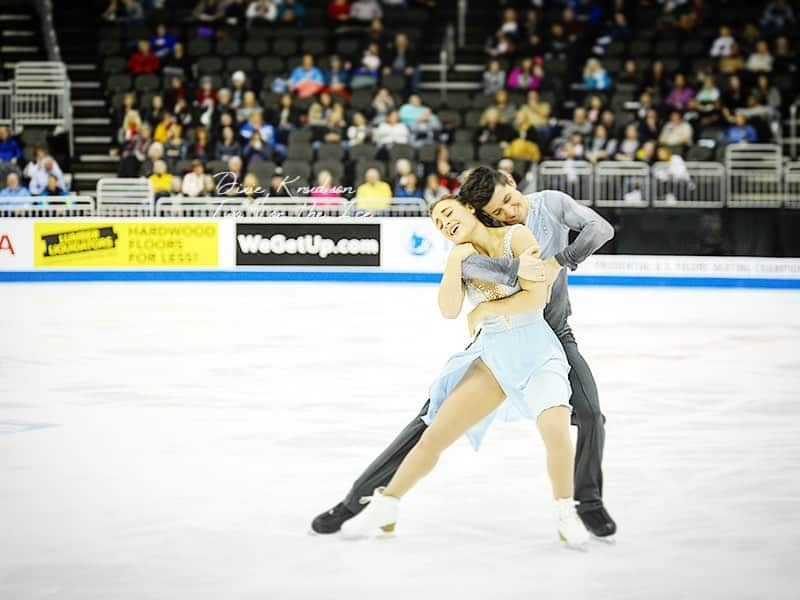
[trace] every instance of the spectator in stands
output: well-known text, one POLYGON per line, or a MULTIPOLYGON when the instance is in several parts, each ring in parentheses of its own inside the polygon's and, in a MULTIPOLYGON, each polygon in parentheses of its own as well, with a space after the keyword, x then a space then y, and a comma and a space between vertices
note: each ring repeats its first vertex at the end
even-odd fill
POLYGON ((461 186, 456 173, 455 174, 449 161, 441 157, 437 159, 436 168, 437 175, 439 179, 439 184, 444 187, 450 192, 454 192, 461 186))
POLYGON ((766 75, 762 73, 758 75, 756 86, 751 94, 752 95, 757 95, 761 103, 767 105, 774 111, 779 112, 781 108, 782 102, 781 92, 779 91, 777 87, 773 86, 766 75))
POLYGON ((617 84, 629 84, 633 86, 640 87, 643 79, 641 72, 640 74, 638 63, 632 59, 627 59, 624 63, 622 71, 617 75, 617 84))
POLYGON ((399 116, 397 111, 393 110, 388 115, 386 122, 380 124, 373 132, 374 141, 380 150, 391 148, 393 144, 408 144, 410 141, 410 130, 404 123, 400 122, 399 116))
MULTIPOLYGON (((542 82, 543 72, 540 65, 534 65, 534 58, 524 58, 519 65, 512 69, 509 74, 507 83, 508 87, 514 90, 520 90, 524 91, 531 90, 538 90, 542 82)), ((541 62, 541 58, 537 59, 541 62)))
POLYGON ((744 68, 744 62, 740 54, 738 45, 734 44, 731 48, 729 55, 720 59, 718 68, 721 73, 728 74, 736 74, 744 68))
POLYGON ((200 81, 200 86, 195 95, 195 106, 202 110, 213 109, 217 98, 217 93, 213 86, 212 80, 210 76, 203 76, 200 81))
POLYGON ((279 5, 277 19, 283 23, 290 23, 299 26, 303 25, 303 20, 305 16, 305 6, 298 0, 282 0, 281 4, 279 5))
MULTIPOLYGON (((149 123, 153 127, 157 127, 159 123, 163 120, 165 112, 163 97, 158 94, 152 96, 150 106, 142 107, 141 115, 143 120, 149 123)), ((127 114, 127 110, 131 110, 135 105, 135 97, 134 100, 134 104, 124 112, 127 114)))
POLYGON ((659 136, 661 132, 661 128, 657 111, 651 108, 647 112, 644 119, 642 119, 638 122, 639 138, 641 141, 656 140, 659 136))
POLYGON ((653 62, 648 78, 646 82, 647 87, 652 90, 653 93, 659 101, 669 93, 671 86, 665 70, 663 62, 657 60, 653 62))
POLYGON ((129 57, 127 65, 128 70, 132 75, 149 74, 155 74, 160 68, 160 62, 158 58, 151 50, 150 43, 146 40, 140 40, 137 47, 137 51, 129 57))
POLYGON ((550 103, 540 100, 539 91, 533 90, 528 92, 527 99, 527 103, 520 108, 520 111, 525 111, 529 113, 528 118, 531 123, 536 129, 539 139, 544 141, 548 140, 551 134, 551 128, 549 124, 551 111, 550 103))
POLYGON ((480 127, 475 134, 475 143, 480 145, 489 144, 499 145, 504 149, 508 147, 510 142, 516 137, 515 132, 511 127, 502 121, 499 111, 494 107, 489 107, 483 113, 480 120, 480 127))
POLYGON ((62 171, 57 162, 50 156, 44 157, 33 171, 29 184, 29 188, 31 195, 40 195, 46 189, 49 176, 54 176, 58 181, 59 187, 66 188, 62 171))
POLYGON ((224 6, 222 0, 199 0, 194 9, 192 14, 194 19, 201 22, 211 24, 217 23, 223 19, 225 12, 224 6))
POLYGON ((65 188, 62 183, 59 183, 59 179, 54 175, 49 175, 46 186, 40 195, 51 197, 68 196, 69 192, 65 188))
POLYGON ((192 161, 192 170, 183 177, 182 186, 182 193, 189 197, 198 197, 203 193, 205 185, 205 176, 204 167, 202 161, 196 159, 192 161))
POLYGON ((515 52, 515 45, 512 39, 508 36, 502 33, 497 36, 496 42, 487 46, 486 51, 490 56, 494 57, 507 56, 515 52))
POLYGON ((227 161, 233 156, 238 156, 242 154, 243 150, 240 143, 236 139, 234 131, 231 127, 225 127, 222 129, 221 138, 216 143, 214 156, 216 160, 227 161))
POLYGON ((171 53, 160 59, 162 66, 162 74, 166 77, 178 77, 179 83, 186 79, 191 73, 191 64, 189 59, 185 53, 185 46, 178 41, 174 46, 171 53))
POLYGON ((19 175, 15 172, 12 171, 7 174, 6 179, 6 187, 0 191, 0 197, 30 197, 31 195, 28 189, 19 183, 19 175))
POLYGON ((426 183, 422 194, 425 201, 429 205, 438 200, 442 196, 450 192, 448 189, 440 184, 438 175, 435 173, 429 173, 426 178, 426 183))
POLYGON ((603 101, 600 96, 593 94, 587 98, 586 104, 587 112, 587 118, 592 125, 596 124, 600 119, 600 117, 604 109, 603 101))
POLYGON ((682 110, 686 110, 694 97, 694 91, 686 85, 686 77, 681 73, 675 74, 675 76, 672 90, 665 100, 665 103, 670 106, 682 110))
POLYGON ((148 146, 146 157, 144 161, 142 161, 140 168, 139 176, 148 177, 153 173, 154 165, 155 161, 162 159, 164 156, 164 148, 161 143, 154 141, 148 146))
POLYGON ((430 108, 425 107, 420 117, 410 126, 411 138, 411 142, 414 146, 419 147, 434 143, 437 139, 442 129, 442 124, 438 117, 434 114, 430 108))
MULTIPOLYGON (((586 23, 595 26, 600 25, 603 19, 603 12, 600 6, 593 0, 581 0, 575 8, 575 17, 577 21, 586 23)), ((615 13, 619 15, 623 13, 615 13)))
POLYGON ((591 58, 587 60, 583 73, 583 82, 586 88, 592 90, 608 90, 611 86, 611 78, 596 58, 591 58))
POLYGON ((381 18, 376 18, 371 21, 365 40, 367 44, 375 42, 381 50, 389 45, 388 35, 385 30, 381 18))
POLYGON ((342 24, 347 22, 350 18, 350 14, 351 8, 349 0, 331 0, 327 6, 327 18, 334 24, 342 24))
POLYGON ((371 105, 374 115, 372 122, 375 125, 385 122, 389 113, 395 109, 395 103, 394 99, 386 87, 379 87, 372 101, 371 105))
POLYGON ((169 173, 178 173, 178 163, 186 158, 187 154, 187 145, 181 136, 180 131, 176 128, 171 128, 168 134, 168 138, 163 145, 163 154, 168 166, 169 173))
MULTIPOLYGON (((111 115, 112 125, 115 129, 119 129, 122 125, 124 118, 130 110, 137 109, 137 101, 135 93, 131 92, 128 92, 123 95, 121 106, 112 106, 111 111, 111 115)), ((141 114, 143 119, 147 120, 145 106, 140 114, 141 114)))
POLYGON ((548 46, 548 50, 545 55, 545 58, 550 61, 567 62, 572 43, 566 36, 563 25, 559 23, 553 23, 550 28, 550 34, 548 46))
POLYGON ((412 171, 413 167, 411 161, 405 158, 399 158, 395 164, 395 175, 394 180, 391 184, 394 189, 396 189, 405 183, 405 179, 412 171))
POLYGON ((404 179, 395 189, 394 196, 398 198, 422 198, 422 193, 419 187, 419 181, 417 175, 412 171, 407 174, 404 179))
POLYGON ((634 160, 642 162, 647 162, 648 164, 652 164, 656 161, 657 153, 657 146, 655 140, 649 140, 644 142, 634 155, 634 160))
POLYGON ((604 160, 610 159, 615 153, 617 148, 618 142, 615 138, 611 138, 605 126, 601 123, 596 125, 591 138, 585 150, 586 158, 593 163, 604 160))
POLYGON ((769 49, 766 41, 762 40, 756 44, 756 51, 749 56, 746 65, 746 69, 752 72, 771 72, 773 67, 773 58, 769 51, 769 49))
POLYGON ((174 109, 180 99, 185 99, 186 91, 183 81, 179 76, 170 76, 167 89, 163 91, 162 95, 165 107, 174 114, 174 109))
POLYGON ((398 114, 401 122, 407 126, 410 127, 421 117, 426 108, 423 104, 420 96, 416 94, 412 94, 408 99, 408 101, 400 107, 398 114))
POLYGON ((0 125, 0 162, 16 164, 22 159, 22 152, 19 144, 16 139, 10 136, 8 126, 4 125, 0 125))
POLYGON ((261 107, 258 103, 256 95, 252 90, 248 90, 244 94, 242 103, 236 111, 236 120, 240 123, 246 123, 254 112, 263 112, 261 107))
POLYGON ((580 133, 582 136, 587 137, 592 133, 592 124, 589 122, 586 109, 582 107, 578 107, 573 110, 573 116, 572 120, 566 123, 562 129, 561 135, 562 143, 568 139, 574 133, 580 133))
POLYGON ((728 127, 722 140, 723 144, 748 143, 753 143, 758 141, 756 132, 752 125, 749 124, 745 115, 741 113, 737 113, 734 118, 732 124, 728 127))
POLYGON ((350 95, 347 88, 350 82, 350 74, 338 55, 332 55, 329 60, 329 67, 323 74, 325 92, 343 97, 347 103, 350 99, 350 95))
POLYGON ((501 25, 496 35, 504 35, 515 41, 519 39, 519 28, 516 10, 512 8, 505 8, 503 12, 501 25))
POLYGON ((492 60, 489 64, 488 68, 483 74, 483 92, 487 95, 495 94, 505 88, 506 74, 500 67, 500 63, 496 60, 492 60))
POLYGON ((321 130, 321 136, 316 140, 317 146, 321 143, 342 143, 346 137, 347 125, 344 119, 344 113, 341 105, 337 105, 329 113, 324 126, 321 130))
POLYGON ((118 138, 120 161, 118 172, 119 177, 138 177, 141 163, 145 159, 147 150, 151 141, 150 137, 151 131, 149 124, 143 123, 138 112, 133 110, 126 115, 118 134, 118 138))
POLYGON ((517 111, 517 106, 511 102, 508 92, 505 90, 501 90, 496 93, 494 106, 500 113, 502 121, 508 123, 513 121, 517 111))
POLYGON ((668 121, 664 125, 658 139, 659 143, 669 146, 691 146, 693 139, 693 132, 692 128, 683 118, 680 112, 676 110, 671 110, 668 121))
POLYGON ((625 41, 631 38, 631 31, 624 13, 618 10, 614 15, 611 23, 603 34, 596 41, 596 45, 593 49, 594 53, 599 54, 605 54, 605 47, 615 41, 625 41))
POLYGON ((171 180, 169 194, 169 198, 183 198, 184 196, 182 190, 182 178, 177 175, 173 175, 171 180))
POLYGON ((277 20, 279 0, 253 0, 248 6, 245 15, 249 25, 260 21, 273 22, 277 20))
POLYGON ((640 147, 640 142, 637 128, 635 124, 626 125, 624 137, 613 159, 620 161, 631 161, 635 159, 636 152, 640 147))
POLYGON ((542 157, 542 153, 539 146, 540 142, 539 135, 532 123, 530 111, 520 109, 514 117, 514 126, 516 130, 514 137, 511 141, 505 148, 503 155, 507 158, 512 158, 518 160, 526 160, 539 161, 542 157))
POLYGON ((558 160, 581 160, 584 158, 585 150, 584 137, 579 133, 573 133, 567 142, 556 149, 555 155, 558 160))
POLYGON ((200 159, 204 164, 213 159, 213 149, 207 129, 201 126, 196 129, 194 133, 195 138, 193 142, 189 147, 188 152, 188 159, 200 159))
POLYGON ((321 91, 325 86, 325 80, 322 73, 314 64, 314 57, 310 54, 303 55, 301 65, 295 68, 290 75, 289 84, 291 91, 297 94, 299 98, 307 98, 315 95, 321 91))
POLYGON ((780 73, 796 73, 798 69, 798 60, 795 50, 790 47, 788 40, 785 36, 781 36, 775 40, 774 55, 774 64, 773 62, 774 71, 780 73))
POLYGON ((350 85, 352 89, 356 89, 374 86, 381 72, 381 60, 378 43, 369 43, 363 54, 360 64, 356 69, 350 85))
POLYGON ((258 131, 262 140, 271 147, 274 145, 274 129, 272 125, 264 122, 261 110, 256 110, 251 113, 249 120, 240 128, 240 136, 245 140, 249 141, 255 131, 258 131))
POLYGON ((227 167, 228 171, 233 179, 231 180, 238 182, 242 181, 243 177, 243 172, 244 164, 242 158, 238 156, 234 156, 229 159, 227 163, 227 167))
POLYGON ((169 195, 173 176, 167 172, 167 166, 165 160, 156 160, 153 165, 153 173, 148 178, 152 185, 155 196, 157 198, 169 195))
POLYGON ((709 53, 711 57, 718 58, 726 57, 730 56, 732 48, 736 44, 735 40, 732 36, 730 27, 726 25, 722 25, 719 30, 719 35, 713 42, 709 53))
POLYGON ((713 109, 716 104, 721 98, 721 94, 715 83, 713 75, 706 75, 703 79, 703 85, 695 97, 690 103, 690 108, 703 112, 707 112, 713 109))
POLYGON ((378 0, 354 0, 351 5, 350 10, 350 18, 356 21, 366 22, 370 22, 375 19, 383 19, 383 12, 378 0))
POLYGON ((317 175, 316 185, 312 187, 310 194, 313 199, 312 207, 321 207, 340 206, 342 200, 341 193, 335 187, 332 173, 328 169, 323 169, 317 175))
POLYGON ((406 87, 412 93, 416 91, 418 87, 420 76, 418 66, 418 55, 410 48, 408 37, 405 33, 397 33, 393 44, 387 51, 382 61, 384 65, 383 70, 384 74, 393 73, 403 75, 406 79, 406 87))
POLYGON ((247 144, 244 148, 243 153, 244 160, 249 168, 253 162, 262 161, 269 161, 272 157, 272 150, 267 140, 263 139, 260 132, 257 128, 252 133, 247 144))
POLYGON ((393 196, 391 187, 385 182, 381 180, 379 171, 375 168, 368 168, 365 174, 365 182, 358 187, 355 198, 356 200, 356 207, 360 209, 385 209, 389 207, 393 196))
POLYGON ((231 75, 231 102, 230 104, 232 108, 237 109, 241 106, 244 100, 244 96, 248 89, 246 85, 247 77, 244 71, 238 70, 231 75))
POLYGON ((276 123, 276 143, 287 145, 289 133, 294 129, 300 126, 301 122, 301 113, 299 109, 294 106, 292 94, 285 93, 281 96, 276 114, 272 120, 276 123))
POLYGON ((174 127, 178 129, 179 135, 182 135, 182 126, 176 122, 173 115, 169 112, 165 112, 162 117, 162 119, 156 127, 153 136, 154 141, 165 143, 169 136, 169 130, 174 127))
POLYGON ((761 25, 767 29, 773 32, 785 31, 795 24, 795 16, 791 5, 784 0, 775 0, 767 5, 764 10, 761 21, 761 25))
POLYGON ((109 6, 102 15, 103 20, 131 23, 141 22, 144 17, 144 11, 141 4, 138 0, 110 0, 109 6))
POLYGON ((746 106, 747 97, 741 83, 739 76, 733 74, 728 80, 727 88, 723 94, 723 104, 726 109, 733 110, 746 106))
POLYGON ((161 59, 172 53, 173 49, 177 42, 177 38, 172 33, 168 32, 166 25, 160 22, 156 27, 156 32, 150 39, 150 44, 156 56, 161 59))
POLYGON ((44 158, 48 156, 45 148, 37 145, 34 149, 34 156, 32 160, 27 163, 22 171, 23 177, 29 180, 32 178, 35 172, 44 159, 44 158))
POLYGON ((367 143, 371 135, 371 130, 368 125, 364 113, 358 112, 353 115, 352 123, 347 130, 347 143, 348 147, 352 147, 361 144, 367 143))

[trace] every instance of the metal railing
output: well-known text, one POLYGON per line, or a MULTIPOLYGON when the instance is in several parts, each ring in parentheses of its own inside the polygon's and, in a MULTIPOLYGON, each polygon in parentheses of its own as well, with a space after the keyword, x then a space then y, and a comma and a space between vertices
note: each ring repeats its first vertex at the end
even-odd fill
POLYGON ((97 216, 125 217, 130 216, 152 216, 154 208, 154 195, 151 182, 145 178, 103 178, 98 181, 96 190, 97 198, 97 216))
POLYGON ((780 146, 772 144, 731 144, 725 150, 725 164, 727 172, 728 190, 727 205, 734 207, 779 207, 783 201, 782 186, 782 155, 780 146))
POLYGON ((0 125, 5 125, 12 129, 13 129, 13 113, 12 109, 13 87, 13 81, 2 81, 0 84, 0 125))
POLYGON ((41 20, 42 39, 44 42, 49 61, 61 61, 61 56, 53 21, 53 9, 51 0, 35 0, 36 8, 41 20))
POLYGON ((467 0, 458 0, 458 47, 463 48, 466 44, 466 19, 468 7, 467 0))
POLYGON ((596 164, 594 174, 594 205, 601 207, 649 207, 651 186, 650 169, 647 163, 628 161, 603 161, 596 164))
POLYGON ((798 144, 800 141, 798 138, 798 107, 800 107, 800 100, 796 100, 789 108, 789 131, 790 135, 788 140, 784 140, 784 143, 788 143, 791 160, 797 160, 798 156, 798 144))
POLYGON ((684 207, 713 208, 725 206, 725 169, 722 164, 710 162, 685 162, 681 160, 673 160, 666 162, 656 162, 651 169, 653 184, 653 192, 652 203, 654 207, 684 207))
POLYGON ((91 217, 96 215, 94 198, 85 196, 61 196, 57 197, 0 198, 0 218, 19 217, 47 218, 84 217, 91 217))
POLYGON ((800 161, 786 163, 784 170, 784 206, 787 208, 800 209, 800 161))
POLYGON ((564 192, 583 204, 591 205, 593 197, 593 177, 594 171, 590 162, 584 161, 565 160, 567 161, 545 161, 540 164, 537 171, 537 178, 539 186, 544 189, 554 189, 564 192))

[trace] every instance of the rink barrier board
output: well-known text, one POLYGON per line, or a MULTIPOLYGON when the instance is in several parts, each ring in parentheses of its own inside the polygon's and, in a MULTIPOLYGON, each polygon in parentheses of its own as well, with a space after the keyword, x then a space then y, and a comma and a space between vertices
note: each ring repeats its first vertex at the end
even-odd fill
MULTIPOLYGON (((0 271, 0 283, 71 282, 227 282, 331 282, 354 283, 401 283, 438 284, 442 275, 434 273, 421 273, 374 271, 223 271, 176 271, 105 271, 91 270, 72 271, 63 270, 59 271, 0 271)), ((800 279, 704 277, 615 276, 611 275, 572 275, 569 279, 570 285, 642 287, 783 289, 800 289, 800 279)))

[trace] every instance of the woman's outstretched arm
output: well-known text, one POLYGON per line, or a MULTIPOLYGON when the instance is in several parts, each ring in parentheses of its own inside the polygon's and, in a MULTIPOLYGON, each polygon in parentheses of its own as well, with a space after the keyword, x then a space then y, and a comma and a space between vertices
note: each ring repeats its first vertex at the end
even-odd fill
POLYGON ((461 269, 462 261, 468 256, 475 253, 474 247, 468 243, 455 246, 451 251, 447 261, 439 289, 438 302, 442 316, 448 319, 456 319, 460 313, 463 303, 465 292, 461 269))

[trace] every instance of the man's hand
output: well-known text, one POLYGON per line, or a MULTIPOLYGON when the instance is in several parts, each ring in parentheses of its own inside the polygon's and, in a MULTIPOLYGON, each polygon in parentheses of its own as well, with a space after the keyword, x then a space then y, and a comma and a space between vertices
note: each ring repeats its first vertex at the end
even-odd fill
POLYGON ((519 262, 518 277, 533 282, 540 282, 545 281, 545 263, 539 258, 540 248, 536 245, 529 248, 519 256, 519 262))
POLYGON ((464 243, 456 246, 452 249, 449 256, 449 260, 455 260, 462 263, 464 259, 471 255, 476 253, 474 246, 470 243, 464 243))

